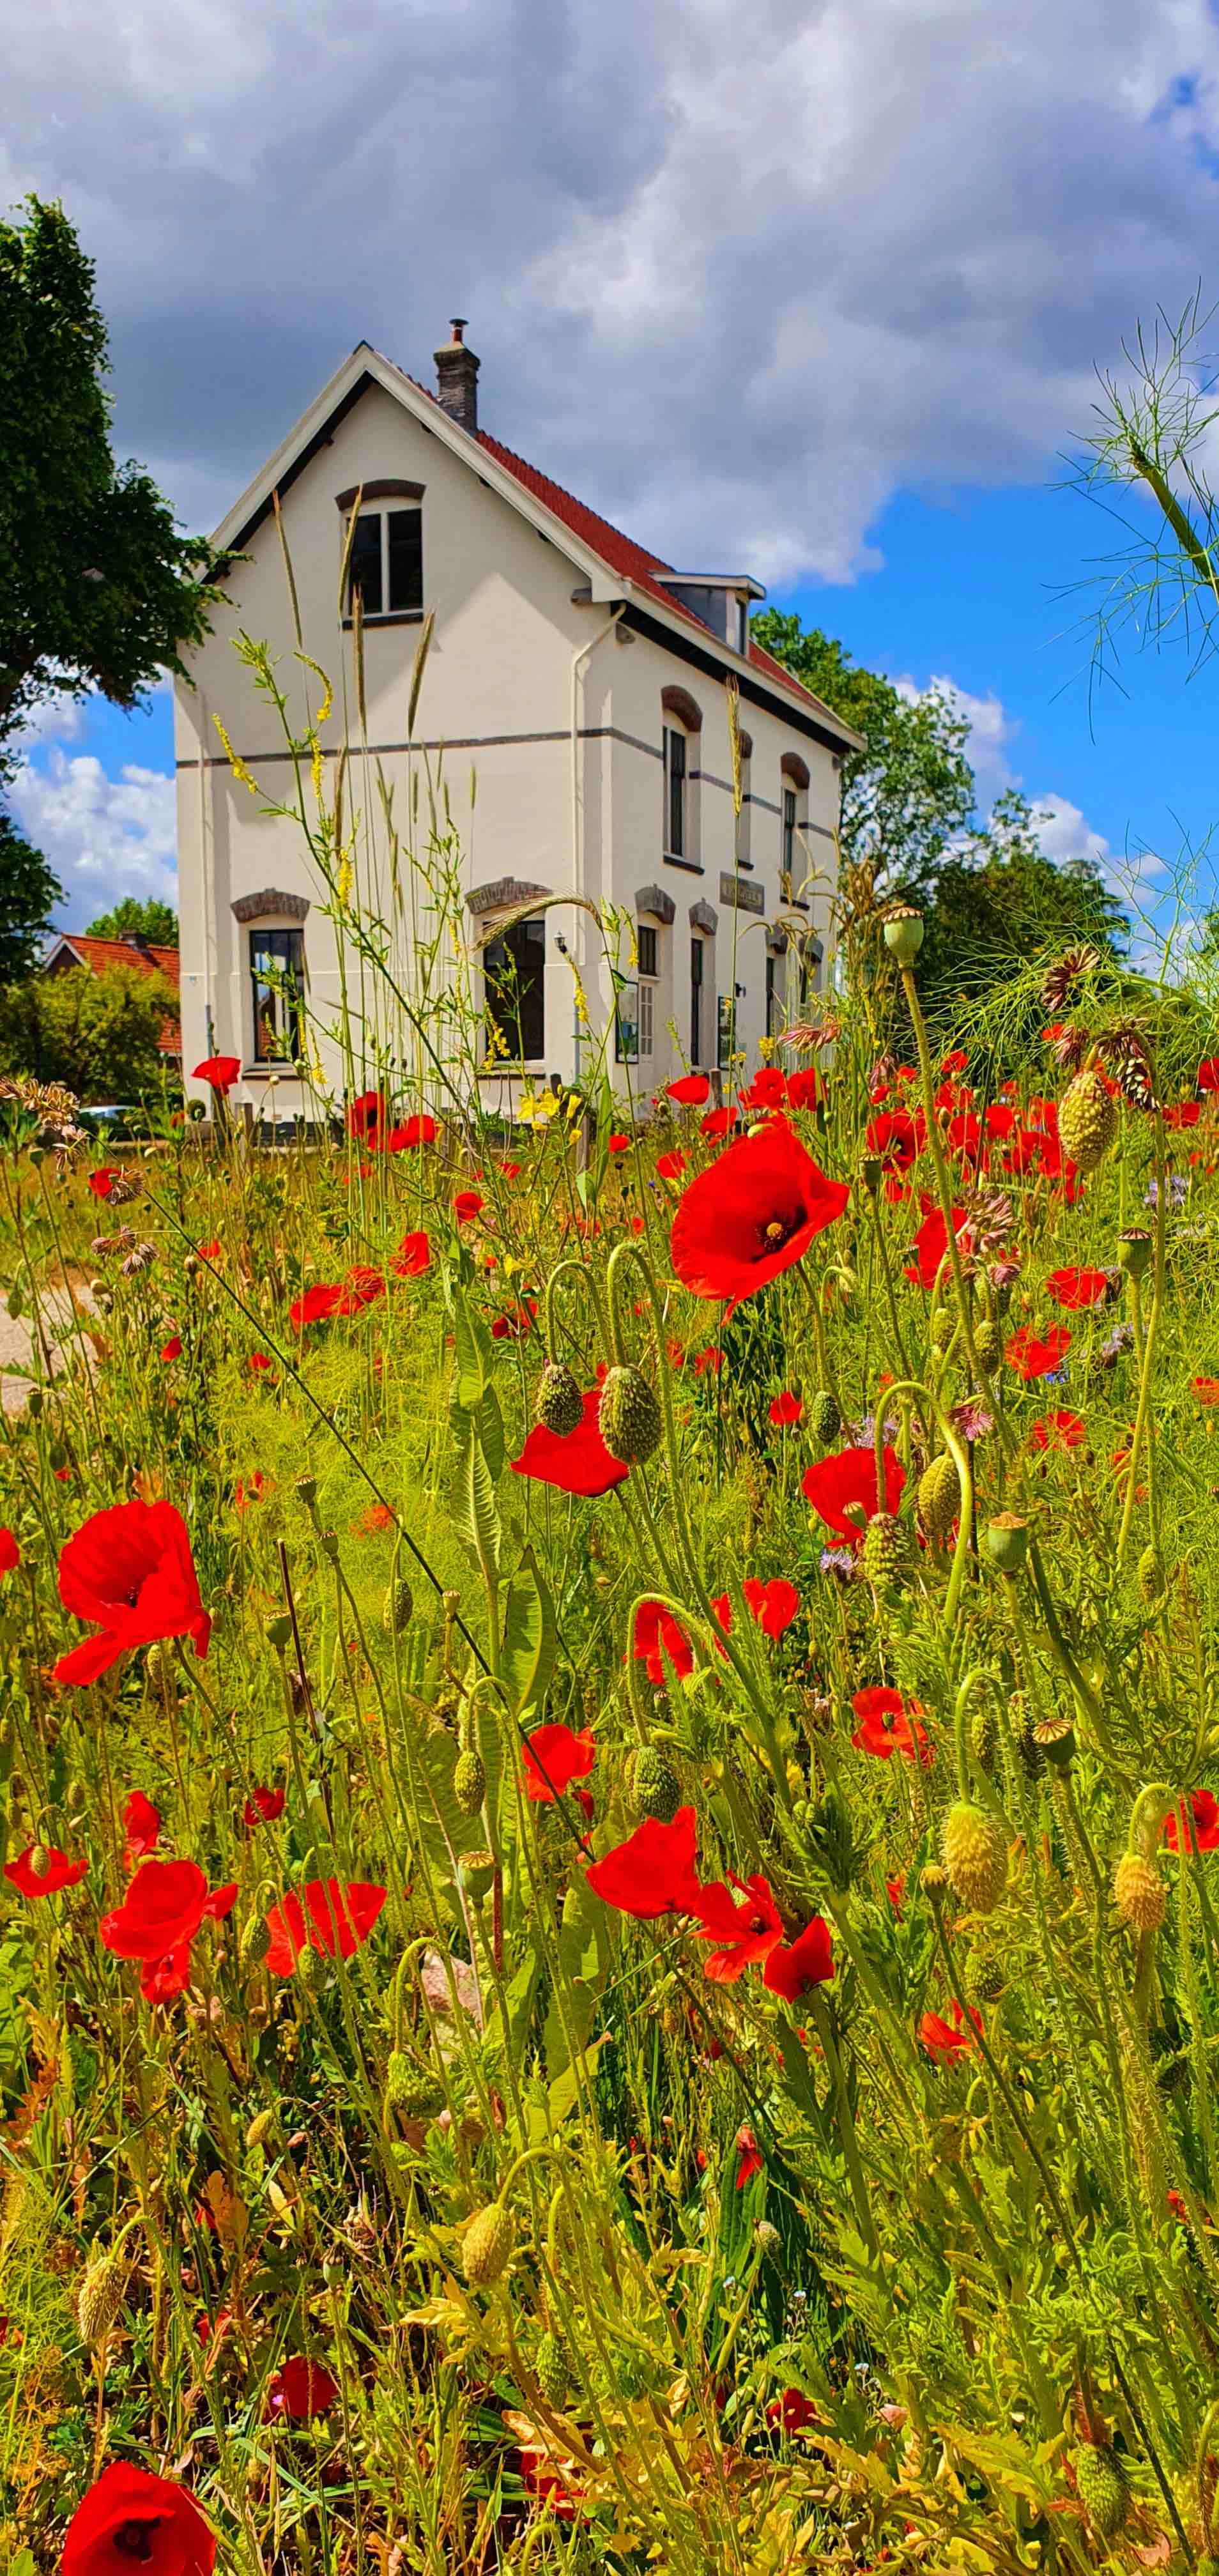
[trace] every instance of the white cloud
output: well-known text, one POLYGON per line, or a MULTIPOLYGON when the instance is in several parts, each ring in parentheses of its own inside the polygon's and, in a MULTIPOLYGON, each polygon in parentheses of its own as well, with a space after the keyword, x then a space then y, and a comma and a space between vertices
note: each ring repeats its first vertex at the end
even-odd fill
MULTIPOLYGON (((1119 851, 1087 819, 1080 807, 1058 791, 1026 791, 1037 820, 1039 845, 1057 866, 1091 860, 1111 887, 1127 904, 1155 900, 1162 889, 1153 882, 1169 874, 1161 857, 1130 842, 1119 851)), ((965 750, 976 775, 978 814, 987 817, 997 797, 1007 789, 1026 785, 1009 756, 1021 726, 994 691, 982 697, 961 686, 947 674, 937 674, 926 685, 947 697, 970 724, 965 750)), ((900 695, 911 700, 923 693, 919 684, 906 674, 893 682, 900 695)))
POLYGON ((984 697, 971 692, 946 674, 935 674, 923 685, 904 674, 892 683, 901 697, 911 701, 932 689, 949 701, 970 727, 964 749, 975 774, 979 810, 988 812, 996 797, 1016 781, 1007 753, 1020 729, 1019 719, 1011 714, 994 691, 984 697))
POLYGON ((252 10, 241 0, 132 0, 116 18, 88 0, 60 0, 54 12, 17 12, 7 50, 5 198, 62 193, 94 256, 113 335, 119 443, 151 458, 187 517, 211 516, 241 488, 352 343, 365 335, 422 376, 453 309, 470 314, 488 424, 680 562, 729 553, 774 583, 810 572, 845 581, 875 560, 870 531, 894 490, 1035 479, 1091 411, 1094 361, 1113 364, 1137 314, 1182 305, 1219 241, 1219 22, 1204 0, 763 0, 744 15, 730 0, 547 0, 311 1, 252 10))
POLYGON ((65 692, 55 692, 31 708, 15 739, 24 753, 37 744, 78 738, 83 728, 85 707, 79 699, 65 692))
POLYGON ((26 760, 18 768, 6 796, 18 825, 47 858, 64 885, 66 900, 60 915, 67 926, 79 928, 122 895, 159 896, 176 903, 175 782, 173 776, 134 764, 124 765, 117 778, 109 776, 98 759, 90 755, 71 756, 57 745, 38 761, 26 760))

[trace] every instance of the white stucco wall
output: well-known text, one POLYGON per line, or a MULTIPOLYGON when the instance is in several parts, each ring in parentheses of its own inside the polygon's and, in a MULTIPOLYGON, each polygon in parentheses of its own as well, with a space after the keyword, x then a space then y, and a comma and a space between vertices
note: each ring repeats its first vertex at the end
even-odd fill
MULTIPOLYGON (((664 931, 654 1060, 631 1071, 638 1091, 667 1080, 679 1063, 664 1024, 674 1014, 684 1048, 690 1041, 690 903, 705 900, 718 917, 706 955, 704 1065, 715 1065, 715 993, 743 983, 737 1037, 754 1065, 764 1024, 764 928, 721 901, 721 872, 732 870, 734 839, 727 706, 722 676, 701 672, 645 634, 624 642, 607 630, 613 606, 574 602, 589 575, 378 385, 366 392, 282 497, 282 516, 299 598, 304 647, 334 682, 334 707, 323 733, 327 800, 345 730, 351 743, 345 790, 347 816, 358 815, 357 894, 389 919, 393 903, 376 768, 392 793, 400 840, 427 850, 430 810, 464 891, 505 877, 634 908, 637 887, 660 882, 677 907, 672 931, 664 931), (351 641, 338 619, 337 590, 344 526, 336 494, 389 477, 423 484, 424 598, 436 621, 411 747, 407 747, 407 700, 421 626, 398 621, 365 629, 368 759, 360 755, 351 641), (687 689, 703 713, 690 752, 701 873, 667 864, 663 847, 661 692, 672 683, 687 689), (573 796, 573 663, 579 735, 573 796)), ((263 1103, 266 1079, 254 1073, 248 927, 233 917, 233 901, 270 887, 310 900, 304 938, 313 1011, 323 1024, 339 1021, 345 985, 337 943, 304 833, 292 821, 268 817, 229 769, 214 718, 271 801, 291 802, 297 786, 276 715, 233 649, 240 631, 271 644, 293 724, 303 730, 306 690, 315 709, 322 687, 296 659, 287 583, 274 519, 264 518, 230 577, 231 598, 176 698, 184 1068, 214 1049, 242 1059, 238 1097, 263 1103)), ((741 721, 752 737, 751 873, 772 920, 779 905, 780 757, 796 751, 810 769, 809 820, 830 830, 837 810, 837 775, 831 753, 767 708, 742 702, 741 721)), ((535 1071, 569 1078, 596 1053, 576 1021, 574 981, 556 943, 562 935, 586 982, 594 1027, 608 1019, 611 991, 594 924, 569 906, 546 915, 546 1057, 535 1071)), ((363 979, 367 1027, 408 1051, 400 1014, 363 979)), ((404 919, 393 943, 395 973, 409 985, 419 965, 404 919)), ((343 1089, 342 1048, 323 1041, 320 1052, 329 1084, 343 1089)), ((346 944, 347 996, 360 1010, 360 964, 346 944)), ((301 1086, 281 1076, 274 1093, 281 1110, 302 1102, 301 1086)), ((833 840, 809 834, 811 859, 833 870, 833 840)), ((498 1080, 484 1094, 506 1108, 519 1086, 498 1080)), ((411 897, 426 935, 427 894, 416 874, 411 897)), ((825 890, 806 916, 825 938, 825 890)))

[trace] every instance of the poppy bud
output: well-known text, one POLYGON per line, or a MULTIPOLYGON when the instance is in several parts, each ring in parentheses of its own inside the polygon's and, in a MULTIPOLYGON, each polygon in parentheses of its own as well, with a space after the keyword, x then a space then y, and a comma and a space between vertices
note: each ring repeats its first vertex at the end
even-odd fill
POLYGON ((928 1864, 921 1870, 920 1883, 922 1891, 934 1902, 938 1902, 949 1891, 950 1883, 947 1871, 937 1864, 928 1864))
POLYGON ((80 1781, 73 1781, 68 1786, 65 1797, 65 1807, 68 1814, 80 1817, 87 1809, 87 1791, 80 1781))
POLYGON ((611 1367, 603 1384, 599 1415, 600 1434, 611 1457, 629 1465, 644 1461, 654 1453, 662 1435, 662 1418, 657 1398, 640 1371, 633 1367, 611 1367))
POLYGON ((476 1749, 468 1747, 460 1753, 453 1773, 453 1795, 462 1817, 471 1818, 478 1814, 483 1805, 486 1789, 485 1771, 481 1756, 476 1749))
POLYGON ((261 2145, 273 2125, 276 2115, 274 2110, 269 2108, 257 2114, 250 2123, 246 2132, 245 2143, 247 2150, 253 2150, 261 2145))
POLYGON ((1027 1521, 1017 1514, 1006 1512, 994 1516, 987 1524, 986 1541, 988 1555, 998 1571, 1006 1575, 1016 1575, 1023 1566, 1028 1552, 1029 1530, 1027 1521))
POLYGON ((662 1749, 646 1743, 634 1755, 631 1772, 630 1793, 633 1805, 644 1815, 665 1824, 671 1822, 682 1802, 681 1784, 670 1759, 662 1749))
POLYGON ((1063 1157, 1073 1162, 1082 1176, 1098 1166, 1112 1142, 1118 1124, 1116 1104, 1098 1072, 1085 1067, 1070 1084, 1060 1104, 1058 1130, 1063 1157))
POLYGON ((754 2239, 764 2255, 773 2256, 781 2251, 782 2241, 779 2231, 769 2220, 761 2219, 754 2226, 754 2239))
POLYGON ((293 1631, 291 1617, 286 1611, 269 1616, 264 1622, 264 1635, 268 1643, 277 1651, 282 1651, 291 1641, 293 1631))
POLYGON ((1114 1878, 1114 1899, 1122 1920, 1138 1931, 1156 1931, 1164 1921, 1167 1905, 1167 1893, 1163 1879, 1150 1861, 1128 1850, 1118 1862, 1114 1878))
POLYGON ((952 1307, 940 1306, 936 1311, 932 1322, 931 1333, 932 1347, 941 1354, 947 1349, 957 1328, 957 1317, 952 1307))
POLYGON ((78 2323, 82 2339, 90 2351, 95 2351, 111 2330, 121 2308, 127 2268, 120 2252, 112 2251, 91 2257, 82 2275, 76 2294, 78 2323))
POLYGON ((1130 2509, 1130 2496, 1124 2467, 1119 2454, 1108 2444, 1088 2445, 1079 2448, 1071 2455, 1077 2489, 1097 2537, 1103 2541, 1114 2539, 1125 2525, 1130 2509))
POLYGON ((885 946, 901 968, 905 970, 912 968, 923 942, 924 926, 922 915, 914 906, 896 905, 889 910, 883 924, 883 935, 885 946))
POLYGON ((392 2110, 402 2119, 425 2120, 434 2115, 443 2100, 442 2088, 432 2073, 419 2065, 404 2051, 396 2050, 391 2055, 387 2069, 384 2100, 386 2111, 392 2110))
POLYGON ((543 1371, 535 1404, 536 1419, 546 1428, 557 1435, 566 1435, 576 1428, 583 1419, 583 1394, 572 1370, 561 1363, 549 1362, 543 1371))
POLYGON ((556 2409, 561 2406, 567 2392, 569 2372, 566 2353, 561 2339, 552 2332, 548 2331, 541 2336, 535 2360, 535 2374, 543 2395, 551 2407, 556 2409))
POLYGON ((913 1556, 909 1531, 894 1513, 879 1511, 868 1522, 861 1558, 864 1576, 878 1590, 901 1590, 907 1584, 913 1571, 913 1556))
POLYGON ((241 1967, 248 1970, 261 1964, 268 1954, 271 1944, 271 1934, 269 1926, 263 1916, 259 1915, 252 1919, 241 1934, 239 1944, 239 1958, 241 1967))
POLYGON ((197 1256, 192 1253, 186 1256, 183 1264, 184 1274, 187 1279, 193 1281, 199 1274, 200 1265, 197 1256))
POLYGON ((1138 1281, 1144 1276, 1151 1262, 1154 1247, 1152 1235, 1143 1228, 1132 1227, 1122 1231, 1117 1237, 1116 1258, 1118 1268, 1130 1279, 1138 1281))
POLYGON ((461 2258, 464 2275, 469 2285, 480 2288, 491 2286, 501 2278, 511 2259, 514 2233, 511 2214, 501 2202, 495 2201, 473 2217, 466 2228, 462 2243, 461 2258))
POLYGON ((31 1419, 37 1420, 43 1412, 44 1400, 42 1389, 36 1385, 31 1385, 27 1392, 26 1409, 31 1419))
POLYGON ((390 1583, 384 1597, 382 1617, 385 1630, 390 1635, 402 1634, 409 1626, 413 1613, 413 1596, 409 1584, 404 1577, 398 1576, 390 1583))
POLYGON ((995 1818, 975 1802, 958 1799, 949 1810, 943 1827, 942 1856, 956 1898, 968 1911, 990 1914, 1002 1900, 1007 1878, 1007 1842, 995 1818))
POLYGON ((959 1472, 951 1452, 945 1452, 930 1463, 919 1482, 917 1501, 919 1520, 928 1537, 939 1547, 947 1545, 960 1509, 961 1491, 959 1472))
POLYGON ((1007 1978, 999 1960, 978 1952, 972 1952, 966 1962, 965 1981, 967 1995, 976 2004, 998 2002, 1006 1990, 1007 1978))
POLYGON ((1153 1607, 1162 1597, 1166 1588, 1166 1577, 1163 1559, 1155 1545, 1151 1543, 1141 1555, 1137 1569, 1137 1579, 1140 1596, 1146 1606, 1153 1607))
POLYGON ((974 1346, 980 1366, 989 1373, 994 1371, 999 1365, 1003 1355, 1002 1329, 996 1322, 985 1320, 974 1326, 974 1346))
POLYGON ((811 1400, 809 1410, 809 1425, 813 1438, 823 1443, 831 1442, 836 1438, 841 1427, 841 1413, 835 1397, 827 1390, 822 1389, 817 1391, 811 1400))
MULTIPOLYGON (((40 1879, 49 1877, 52 1865, 49 1850, 40 1842, 33 1845, 30 1856, 30 1866, 32 1875, 40 1879)), ((12 1788, 20 1787, 18 1783, 11 1783, 12 1788)))
POLYGON ((813 1808, 807 1828, 810 1851, 838 1893, 846 1893, 858 1875, 859 1858, 848 1808, 840 1792, 831 1786, 813 1808))

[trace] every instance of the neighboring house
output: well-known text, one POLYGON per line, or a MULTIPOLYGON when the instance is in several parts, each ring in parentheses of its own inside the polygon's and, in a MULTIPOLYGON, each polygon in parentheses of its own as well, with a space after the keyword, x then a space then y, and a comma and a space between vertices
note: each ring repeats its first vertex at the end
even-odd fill
MULTIPOLYGON (((467 936, 482 997, 506 1041, 478 1075, 489 1106, 510 1110, 526 1083, 588 1075, 614 1006, 595 922, 575 904, 511 924, 513 908, 544 893, 614 903, 634 920, 639 959, 607 1050, 617 1084, 646 1095, 688 1064, 712 1070, 781 1028, 825 977, 842 756, 859 738, 749 638, 750 605, 765 593, 745 572, 675 571, 477 426, 477 360, 454 322, 433 394, 361 342, 215 532, 231 558, 228 602, 175 694, 184 1068, 216 1052, 240 1057, 240 1098, 259 1108, 274 1075, 276 1112, 307 1106, 306 1088, 284 1071, 300 1033, 290 987, 306 978, 315 1025, 338 1019, 341 982, 335 935, 299 826, 267 815, 230 768, 217 725, 269 801, 289 801, 295 781, 273 711, 233 649, 239 633, 270 643, 296 725, 321 690, 299 661, 274 503, 277 494, 307 651, 334 676, 336 705, 323 733, 330 800, 346 695, 353 749, 344 781, 347 810, 364 807, 361 847, 381 836, 373 764, 380 764, 405 843, 421 772, 441 763, 459 840, 467 936), (359 756, 350 652, 351 604, 362 592, 368 764, 359 756), (423 622, 436 619, 413 735, 408 740, 407 695, 423 622), (738 689, 743 808, 734 816, 728 686, 738 689), (589 1025, 577 1013, 573 963, 588 995, 589 1025), (341 621, 337 586, 350 540, 341 621)), ((342 1089, 341 1056, 322 1044, 326 1080, 342 1089)))
MULTIPOLYGON (((179 949, 153 945, 137 933, 115 939, 69 934, 56 935, 40 965, 44 974, 55 975, 82 970, 100 977, 119 968, 165 977, 177 993, 179 986, 179 949)), ((161 1055, 176 1066, 183 1050, 178 1020, 167 1018, 162 1025, 159 1041, 161 1055)))

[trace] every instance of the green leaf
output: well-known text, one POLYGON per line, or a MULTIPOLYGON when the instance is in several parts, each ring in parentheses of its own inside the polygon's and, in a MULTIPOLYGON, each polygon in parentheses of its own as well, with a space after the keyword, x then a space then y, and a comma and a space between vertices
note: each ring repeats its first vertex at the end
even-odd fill
POLYGON ((523 1725, 541 1705, 553 1667, 556 1647, 555 1612, 531 1548, 526 1550, 507 1594, 501 1674, 512 1707, 523 1725))
POLYGON ((492 1347, 488 1328, 472 1307, 463 1289, 456 1288, 453 1296, 456 1354, 456 1372, 454 1384, 454 1400, 463 1411, 473 1411, 480 1408, 491 1381, 492 1347))
POLYGON ((450 1492, 450 1507, 455 1534, 472 1549, 480 1565, 493 1576, 498 1578, 501 1531, 494 1484, 483 1450, 477 1415, 459 1414, 455 1423, 458 1451, 450 1492))
POLYGON ((581 2083, 591 2081, 600 2049, 606 2044, 603 2036, 583 2049, 579 2057, 572 2060, 561 2075, 549 2085, 548 2102, 551 2130, 556 2129, 578 2102, 581 2083))

